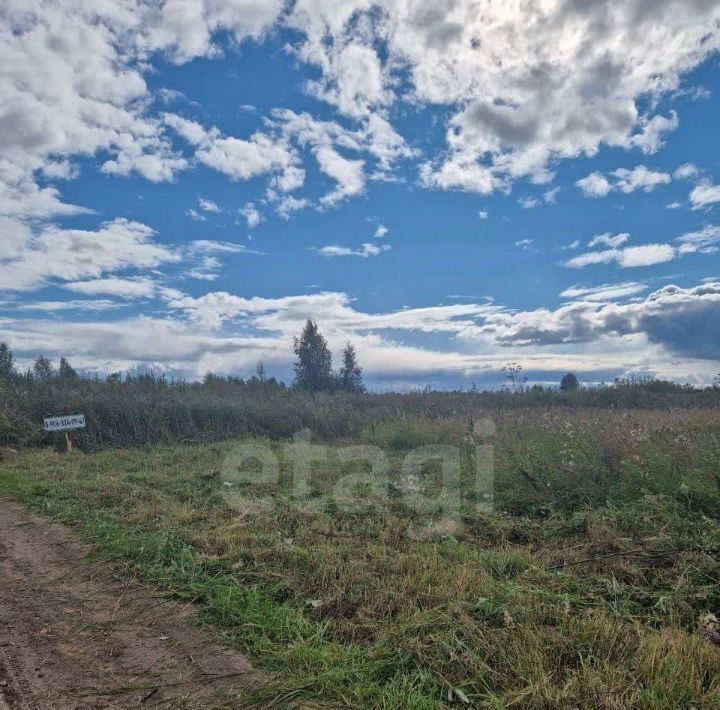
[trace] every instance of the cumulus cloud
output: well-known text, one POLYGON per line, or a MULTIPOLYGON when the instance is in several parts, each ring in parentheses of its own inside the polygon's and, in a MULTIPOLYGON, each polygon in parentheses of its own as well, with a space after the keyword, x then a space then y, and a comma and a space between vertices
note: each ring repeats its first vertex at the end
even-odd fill
POLYGON ((708 181, 703 181, 692 189, 689 195, 689 200, 694 210, 705 208, 720 202, 720 185, 716 185, 708 181))
POLYGON ((389 172, 397 160, 414 156, 415 152, 382 116, 370 115, 355 129, 349 129, 334 121, 320 121, 305 113, 297 113, 288 109, 276 109, 265 121, 264 131, 255 131, 248 139, 224 136, 216 127, 205 128, 195 121, 173 114, 165 114, 164 122, 193 147, 195 160, 226 175, 232 180, 247 180, 262 175, 268 175, 267 198, 276 205, 277 210, 284 218, 297 209, 307 205, 306 198, 292 198, 287 194, 304 186, 306 171, 302 166, 302 149, 308 149, 314 158, 320 171, 335 183, 335 187, 319 200, 320 207, 331 207, 346 199, 363 193, 368 178, 365 167, 370 160, 375 168, 372 179, 388 179, 389 172), (349 157, 347 151, 365 157, 349 157))
POLYGON ((700 171, 698 167, 692 163, 685 163, 677 168, 673 173, 673 177, 676 179, 690 179, 698 175, 700 171))
POLYGON ((310 202, 305 198, 296 198, 289 195, 281 198, 275 203, 275 208, 280 217, 284 219, 289 219, 292 214, 309 206, 310 202))
POLYGON ((720 226, 714 225, 708 225, 702 229, 694 232, 689 232, 681 236, 676 240, 680 243, 679 250, 680 254, 696 253, 711 254, 720 252, 720 226))
POLYGON ((614 170, 613 174, 617 179, 615 187, 626 194, 638 190, 642 190, 646 192, 652 192, 658 185, 668 184, 671 180, 671 176, 663 172, 649 170, 645 165, 640 165, 631 170, 623 169, 614 170))
MULTIPOLYGON (((5 215, 51 217, 80 209, 64 203, 57 188, 37 185, 35 174, 59 181, 74 177, 73 156, 102 156, 101 172, 114 175, 138 174, 150 181, 168 181, 198 162, 239 181, 267 174, 270 188, 284 194, 304 185, 303 162, 282 127, 272 123, 246 137, 229 136, 179 116, 156 114, 154 98, 167 98, 169 91, 150 92, 145 77, 158 55, 175 63, 221 55, 232 41, 261 40, 277 27, 294 30, 287 49, 318 70, 305 89, 355 123, 353 130, 334 124, 330 141, 309 145, 320 166, 338 185, 320 203, 326 207, 364 191, 363 163, 374 162, 372 179, 393 179, 389 172, 396 160, 418 155, 389 122, 397 105, 437 105, 449 109, 445 151, 421 162, 420 181, 428 187, 488 193, 508 187, 511 181, 525 176, 538 183, 547 182, 553 162, 583 155, 591 157, 604 145, 655 153, 680 120, 674 112, 665 115, 641 110, 639 100, 677 91, 681 78, 719 48, 720 7, 706 0, 664 1, 631 0, 611 9, 606 3, 492 3, 483 6, 464 0, 436 7, 402 1, 324 3, 313 0, 189 0, 161 3, 144 0, 50 3, 39 0, 8 0, 1 9, 0 40, 0 106, 0 209, 5 215), (171 127, 193 147, 192 156, 179 155, 167 130, 171 127), (367 156, 346 156, 346 150, 363 152, 367 156)), ((604 183, 597 176, 591 189, 602 192, 604 183)))
POLYGON ((378 224, 378 225, 373 235, 373 237, 378 239, 383 238, 389 233, 389 229, 383 224, 378 224))
POLYGON ((708 225, 700 230, 683 234, 675 240, 678 244, 677 248, 671 244, 651 244, 628 247, 623 247, 629 239, 629 234, 625 233, 615 235, 608 233, 595 236, 587 243, 590 248, 601 246, 609 248, 599 251, 593 251, 580 254, 564 262, 565 266, 573 268, 582 268, 590 265, 616 263, 623 268, 641 267, 664 263, 685 255, 694 253, 713 254, 720 252, 720 228, 716 225, 708 225))
POLYGON ((365 183, 363 167, 365 163, 361 160, 353 160, 345 158, 332 148, 324 146, 317 149, 315 154, 321 171, 332 178, 337 182, 337 187, 332 191, 320 199, 321 205, 330 206, 337 204, 341 199, 363 193, 365 183))
POLYGON ((178 252, 155 242, 155 231, 142 223, 121 219, 104 223, 98 230, 63 229, 53 226, 42 227, 34 231, 19 223, 18 230, 22 243, 17 251, 3 256, 0 252, 0 289, 4 291, 18 291, 34 289, 52 281, 70 282, 88 278, 100 278, 105 274, 128 269, 149 269, 160 265, 180 261, 178 252))
POLYGON ((283 138, 269 135, 259 130, 246 139, 225 136, 215 127, 205 129, 201 124, 173 114, 165 114, 164 122, 195 148, 194 156, 197 161, 224 174, 232 180, 248 180, 259 175, 272 173, 282 174, 298 162, 298 157, 283 138))
POLYGON ((204 198, 200 197, 198 200, 199 208, 206 212, 217 213, 222 212, 220 208, 214 201, 204 198))
POLYGON ((248 228, 252 229, 259 225, 262 222, 263 218, 261 214, 252 202, 248 202, 241 208, 238 211, 246 220, 248 228))
POLYGON ((649 170, 645 165, 639 165, 631 170, 623 168, 618 169, 610 173, 612 183, 605 175, 596 171, 577 181, 576 185, 586 196, 596 198, 604 197, 612 191, 618 190, 626 194, 640 190, 651 192, 658 186, 670 183, 672 179, 671 175, 665 172, 649 170))
POLYGON ((479 332, 490 333, 507 345, 544 345, 592 342, 603 338, 642 335, 650 342, 660 344, 671 352, 700 358, 717 359, 720 355, 720 333, 714 324, 720 316, 720 283, 712 282, 686 289, 671 285, 656 291, 643 300, 625 304, 576 302, 561 307, 554 311, 541 310, 516 313, 500 313, 489 316, 479 332))
POLYGON ((649 244, 640 246, 628 247, 621 249, 614 248, 602 251, 585 253, 572 258, 565 262, 566 266, 573 268, 581 268, 591 265, 616 263, 623 268, 634 268, 659 264, 673 260, 677 254, 675 248, 667 244, 649 244))
POLYGON ((633 0, 611 10, 606 3, 567 4, 558 0, 539 5, 522 3, 477 5, 470 2, 456 2, 439 7, 403 2, 368 3, 360 0, 325 5, 314 0, 298 0, 287 23, 306 37, 296 52, 301 59, 318 67, 322 76, 310 90, 353 117, 384 109, 399 94, 397 77, 407 75, 413 100, 456 108, 447 132, 448 154, 425 169, 424 182, 439 187, 486 191, 496 178, 542 175, 551 160, 595 154, 602 144, 653 153, 659 149, 666 134, 678 127, 678 115, 641 113, 638 99, 647 94, 659 95, 678 89, 680 77, 718 48, 718 7, 702 0, 677 5, 677 0, 649 3, 633 0), (480 168, 490 169, 489 177, 480 168))
POLYGON ((612 187, 610 183, 602 173, 596 171, 575 182, 576 186, 581 189, 586 196, 597 198, 603 197, 610 193, 612 187))
POLYGON ((652 361, 655 371, 672 376, 711 379, 720 351, 720 334, 716 326, 720 312, 720 283, 713 281, 688 289, 670 285, 643 298, 622 303, 610 302, 612 289, 621 297, 642 291, 643 285, 632 283, 567 289, 575 300, 554 309, 519 311, 492 304, 459 304, 374 313, 360 311, 346 294, 331 292, 274 298, 248 298, 220 291, 199 297, 180 295, 167 301, 172 314, 164 318, 135 317, 113 322, 87 322, 5 319, 2 324, 17 353, 69 354, 78 366, 108 371, 158 363, 165 369, 197 377, 209 370, 236 373, 251 368, 258 359, 281 366, 289 373, 292 354, 287 344, 308 317, 316 318, 336 354, 350 337, 357 345, 361 360, 369 377, 402 376, 409 381, 442 373, 466 378, 478 373, 496 373, 507 359, 509 350, 530 369, 592 371, 636 368, 638 363, 652 361), (443 351, 432 348, 436 334, 446 335, 443 351), (413 334, 414 345, 402 341, 403 334, 413 334))

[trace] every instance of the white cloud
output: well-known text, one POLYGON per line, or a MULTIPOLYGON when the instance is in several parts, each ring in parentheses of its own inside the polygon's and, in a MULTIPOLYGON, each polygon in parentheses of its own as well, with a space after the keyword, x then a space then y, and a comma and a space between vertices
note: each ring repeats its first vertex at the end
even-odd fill
POLYGON ((122 303, 105 299, 72 299, 74 300, 54 301, 42 301, 28 302, 17 306, 17 311, 38 311, 48 313, 53 313, 65 311, 105 311, 120 308, 127 304, 122 303))
POLYGON ((282 172, 294 162, 296 158, 288 146, 262 133, 258 132, 251 136, 249 140, 211 135, 208 141, 200 145, 195 155, 200 162, 224 174, 233 180, 248 180, 256 176, 274 172, 282 172))
POLYGON ((259 40, 278 17, 283 8, 283 0, 184 0, 180 2, 169 2, 162 5, 160 11, 148 15, 154 21, 147 29, 144 41, 149 49, 160 49, 170 53, 174 61, 180 63, 201 56, 215 56, 220 50, 214 45, 213 37, 220 29, 230 33, 237 43, 248 37, 259 40))
POLYGON ((316 318, 336 356, 350 337, 357 346, 361 362, 369 378, 402 377, 408 382, 449 375, 460 378, 486 372, 494 381, 501 366, 511 357, 523 363, 527 371, 623 372, 649 362, 658 374, 684 380, 711 381, 720 352, 720 334, 715 326, 720 313, 720 283, 712 281, 692 288, 668 286, 640 300, 618 303, 606 300, 602 290, 625 289, 624 297, 641 284, 624 284, 568 289, 583 300, 565 304, 554 310, 515 311, 497 305, 472 303, 406 309, 382 313, 366 313, 356 309, 346 293, 323 293, 275 298, 248 298, 221 292, 195 298, 181 295, 168 302, 172 315, 164 318, 137 317, 109 322, 82 322, 12 318, 3 320, 3 330, 23 362, 41 351, 55 359, 61 354, 70 356, 75 366, 110 371, 157 364, 164 370, 197 378, 209 370, 225 373, 243 373, 261 359, 289 374, 292 357, 289 338, 300 331, 306 317, 316 318), (437 334, 444 335, 446 346, 441 352, 431 346, 437 334), (403 333, 413 333, 414 346, 402 342, 403 333))
POLYGON ((256 227, 263 221, 263 217, 252 202, 248 202, 241 208, 237 211, 246 219, 249 230, 256 227))
POLYGON ((296 198, 289 195, 281 198, 276 204, 276 211, 283 219, 288 219, 292 213, 303 209, 309 206, 310 202, 305 198, 296 198))
POLYGON ((303 186, 305 179, 305 170, 295 166, 288 166, 281 174, 274 176, 271 182, 272 186, 285 193, 293 191, 303 186))
POLYGON ((548 204, 555 204, 556 202, 558 193, 561 191, 561 187, 556 187, 546 191, 543 196, 544 201, 548 204))
POLYGON ((356 118, 361 118, 369 115, 371 107, 388 105, 393 100, 393 93, 387 86, 388 80, 384 74, 380 59, 373 48, 362 43, 350 41, 336 51, 330 50, 321 57, 312 51, 299 50, 301 58, 313 62, 316 56, 321 59, 322 77, 318 80, 308 82, 307 88, 312 95, 336 106, 341 113, 356 118))
POLYGON ((676 255, 675 249, 671 245, 663 244, 649 244, 635 247, 628 247, 620 251, 617 261, 622 268, 629 268, 647 266, 663 263, 673 260, 676 255))
POLYGON ((213 201, 205 198, 199 197, 198 202, 200 209, 206 212, 217 213, 221 212, 220 207, 213 201))
POLYGON ((469 192, 475 192, 486 195, 501 187, 502 183, 493 173, 490 169, 480 165, 473 161, 456 157, 455 159, 445 161, 438 167, 429 162, 424 163, 420 169, 420 182, 427 187, 432 187, 444 189, 457 189, 469 192))
POLYGON ((605 246, 612 248, 616 248, 626 243, 630 239, 630 235, 627 233, 622 233, 614 235, 610 233, 606 233, 594 236, 588 243, 588 247, 605 246))
POLYGON ((594 302, 611 302, 621 298, 635 295, 647 289, 645 284, 633 282, 626 282, 618 284, 605 284, 593 287, 588 287, 574 286, 567 289, 559 295, 563 298, 594 302))
POLYGON ((577 187, 581 189, 584 194, 589 197, 598 198, 606 196, 612 189, 612 187, 607 179, 602 173, 596 171, 575 182, 577 187))
POLYGON ((484 210, 480 210, 478 213, 478 217, 482 220, 487 220, 489 216, 488 212, 484 210))
POLYGON ((191 254, 218 253, 236 254, 243 253, 250 253, 257 254, 258 252, 249 249, 244 245, 233 242, 226 242, 210 240, 196 240, 190 243, 189 251, 191 254))
POLYGON ((609 174, 615 179, 613 183, 604 175, 597 171, 576 182, 576 186, 581 189, 585 196, 596 198, 604 197, 612 191, 619 190, 626 194, 641 190, 651 193, 657 186, 670 183, 672 179, 669 173, 651 170, 643 165, 639 165, 631 170, 623 168, 618 169, 609 174))
POLYGON ((714 225, 709 225, 701 230, 684 234, 677 239, 680 243, 679 252, 682 254, 695 253, 712 254, 720 252, 720 226, 714 225))
POLYGON ((663 115, 640 111, 639 99, 677 92, 681 78, 719 48, 720 8, 706 0, 690 0, 676 13, 670 0, 629 0, 611 12, 602 4, 572 5, 555 0, 536 5, 522 3, 477 5, 465 0, 432 8, 416 2, 347 0, 340 4, 309 0, 189 0, 161 3, 143 0, 49 3, 38 0, 6 0, 0 32, 0 105, 7 107, 0 120, 0 210, 2 214, 36 218, 76 212, 79 208, 64 204, 57 188, 36 184, 36 173, 54 181, 74 178, 73 157, 102 156, 101 172, 114 175, 138 174, 151 181, 171 181, 197 161, 240 181, 267 174, 272 189, 287 193, 303 186, 305 173, 298 154, 274 121, 246 138, 227 136, 175 115, 155 115, 156 99, 168 98, 169 90, 150 91, 145 76, 157 56, 177 63, 221 54, 230 44, 248 39, 262 41, 270 30, 283 26, 297 31, 287 48, 319 71, 305 88, 360 125, 355 131, 334 124, 331 141, 310 147, 338 185, 322 202, 326 206, 365 190, 361 161, 334 157, 342 150, 362 151, 374 162, 371 179, 396 179, 388 173, 396 160, 417 156, 387 119, 396 105, 436 105, 450 111, 445 152, 427 156, 420 169, 421 182, 430 187, 490 193, 526 176, 538 184, 548 180, 552 163, 578 156, 594 156, 602 145, 653 153, 660 148, 664 136, 679 125, 676 113, 663 115), (172 127, 195 148, 190 158, 176 152, 166 128, 172 127))
POLYGON ((668 184, 671 180, 671 176, 663 172, 649 170, 645 165, 638 165, 633 170, 623 169, 614 170, 613 175, 618 179, 614 187, 625 193, 630 193, 641 189, 646 192, 652 192, 658 185, 668 184))
POLYGON ((377 256, 390 250, 391 246, 386 244, 378 245, 367 243, 363 243, 360 249, 354 250, 350 248, 337 245, 327 245, 315 250, 323 256, 330 258, 337 257, 346 257, 350 256, 354 257, 367 258, 377 256))
POLYGON ((539 202, 537 198, 531 197, 524 197, 520 198, 518 202, 523 209, 532 209, 538 206, 539 202))
POLYGON ((189 208, 186 214, 195 221, 199 221, 203 222, 207 221, 207 217, 199 212, 193 208, 189 208))
POLYGON ((321 198, 320 203, 325 206, 333 206, 345 198, 360 194, 364 191, 365 183, 363 167, 365 163, 361 160, 353 160, 345 158, 332 148, 327 146, 321 146, 315 152, 320 170, 337 182, 336 188, 321 198))
POLYGON ((690 192, 689 197, 690 202, 695 210, 704 208, 720 202, 720 185, 713 184, 709 181, 704 181, 699 184, 690 192))
POLYGON ((634 247, 628 247, 621 249, 613 248, 603 251, 585 253, 572 258, 565 262, 566 266, 573 268, 582 268, 590 265, 605 264, 614 262, 623 268, 631 268, 647 266, 663 263, 673 260, 677 255, 675 248, 666 244, 650 244, 634 247))
POLYGON ((668 209, 675 210, 681 208, 683 205, 683 203, 675 201, 666 205, 667 210, 668 209))
POLYGON ((519 240, 515 242, 515 246, 518 247, 522 248, 523 250, 527 250, 533 243, 533 239, 529 239, 525 239, 519 240))
POLYGON ((663 135, 677 129, 679 125, 679 120, 677 114, 673 111, 668 118, 658 114, 650 119, 645 118, 640 121, 640 132, 632 136, 630 140, 631 145, 638 147, 644 154, 655 154, 663 145, 663 135))
POLYGON ((664 135, 678 127, 678 115, 642 114, 637 106, 641 97, 676 91, 682 76, 718 48, 717 6, 697 0, 674 13, 670 0, 649 3, 631 0, 609 11, 605 4, 572 5, 557 1, 540 4, 486 4, 480 9, 471 1, 430 7, 419 3, 349 0, 341 4, 299 0, 293 7, 288 24, 305 35, 297 56, 319 68, 321 77, 310 90, 354 117, 381 110, 398 96, 398 77, 408 75, 412 100, 456 108, 447 133, 448 154, 439 166, 426 168, 425 181, 437 187, 486 190, 492 182, 477 169, 486 166, 495 178, 541 175, 551 160, 595 155, 602 144, 652 153, 660 149, 664 135))
POLYGON ((104 223, 97 231, 74 229, 63 229, 53 226, 43 227, 33 233, 21 227, 24 243, 19 251, 0 259, 0 290, 27 290, 39 287, 51 281, 74 281, 87 278, 99 278, 105 274, 131 268, 142 269, 154 268, 162 264, 176 262, 181 258, 177 252, 154 242, 155 231, 143 224, 122 219, 104 223))
POLYGON ((700 172, 699 168, 695 165, 691 163, 685 163, 677 168, 673 173, 673 177, 676 179, 690 179, 697 176, 700 172))
POLYGON ((64 285, 66 289, 85 295, 106 295, 124 298, 133 298, 152 297, 156 291, 156 284, 148 278, 106 278, 87 281, 72 282, 64 285))
POLYGON ((264 123, 264 130, 255 132, 247 139, 223 136, 217 128, 206 129, 198 123, 173 114, 164 114, 164 122, 195 148, 195 160, 234 179, 245 180, 261 175, 268 175, 266 196, 281 216, 288 218, 292 212, 309 205, 306 198, 291 198, 285 194, 300 189, 305 183, 306 171, 301 165, 301 149, 308 149, 315 158, 321 172, 333 180, 336 186, 318 201, 321 207, 329 207, 364 192, 366 181, 365 167, 368 160, 375 164, 373 179, 391 180, 389 172, 398 159, 411 157, 416 154, 384 118, 375 114, 365 117, 357 130, 350 130, 333 121, 320 121, 305 113, 299 114, 287 109, 276 109, 264 123), (362 154, 363 158, 347 157, 339 150, 362 154))
POLYGON ((376 229, 374 233, 373 237, 379 239, 385 237, 389 233, 389 229, 383 224, 379 224, 376 229))

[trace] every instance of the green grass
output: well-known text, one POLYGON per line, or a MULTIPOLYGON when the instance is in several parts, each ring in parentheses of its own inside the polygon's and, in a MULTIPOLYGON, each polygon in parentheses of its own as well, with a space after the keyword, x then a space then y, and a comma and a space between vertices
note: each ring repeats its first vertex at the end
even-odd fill
MULTIPOLYGON (((720 609, 720 496, 716 479, 720 453, 720 413, 710 410, 696 414, 640 413, 499 415, 496 448, 496 514, 479 515, 468 510, 449 518, 440 514, 428 520, 396 505, 383 512, 353 515, 332 504, 312 513, 297 507, 284 491, 251 484, 243 491, 250 504, 238 512, 227 507, 220 466, 232 443, 109 451, 63 457, 46 450, 26 451, 16 461, 1 463, 0 495, 10 496, 66 522, 76 522, 99 555, 123 564, 182 599, 196 602, 200 616, 228 643, 247 652, 271 679, 249 705, 287 707, 293 700, 356 708, 417 709, 471 706, 491 708, 720 708, 719 651, 696 633, 699 616, 720 609), (553 570, 557 564, 637 550, 640 554, 619 555, 553 570)), ((463 424, 450 419, 441 423, 403 421, 364 432, 359 441, 389 447, 395 476, 405 449, 420 442, 463 444, 468 434, 463 424)), ((323 498, 343 470, 332 458, 317 470, 317 492, 323 498)))

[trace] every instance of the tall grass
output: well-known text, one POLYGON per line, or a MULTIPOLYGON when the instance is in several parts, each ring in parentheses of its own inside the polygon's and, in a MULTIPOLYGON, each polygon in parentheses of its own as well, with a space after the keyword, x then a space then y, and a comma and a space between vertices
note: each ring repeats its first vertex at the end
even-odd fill
POLYGON ((285 388, 274 381, 224 379, 212 376, 202 383, 171 382, 149 376, 104 381, 79 378, 41 380, 27 376, 0 380, 0 444, 19 445, 49 444, 54 440, 42 431, 42 417, 83 410, 89 427, 76 436, 78 445, 90 451, 107 446, 119 447, 178 441, 213 441, 235 436, 250 435, 284 438, 306 428, 328 442, 365 435, 380 444, 402 449, 411 439, 421 445, 442 437, 442 426, 471 429, 477 418, 503 416, 502 412, 527 412, 587 409, 688 409, 720 406, 720 389, 701 390, 659 381, 618 382, 612 386, 569 392, 535 388, 519 393, 499 392, 441 392, 427 391, 404 394, 310 394, 285 388))
MULTIPOLYGON (((720 610, 720 411, 715 408, 676 410, 624 410, 521 407, 495 410, 496 513, 425 519, 396 508, 360 516, 331 506, 310 513, 264 485, 248 485, 245 496, 264 505, 231 510, 223 494, 222 462, 233 442, 178 445, 59 456, 46 449, 25 452, 13 462, 1 464, 0 494, 11 495, 61 518, 76 521, 99 550, 185 599, 196 599, 202 616, 230 642, 247 651, 272 675, 270 681, 250 703, 256 707, 289 707, 292 701, 329 703, 340 707, 426 710, 464 706, 491 708, 665 709, 720 708, 719 651, 697 633, 699 616, 720 610)), ((364 424, 356 440, 391 447, 397 457, 418 443, 462 441, 470 425, 467 410, 433 417, 419 412, 364 424)), ((331 461, 317 471, 322 481, 342 474, 331 461)), ((280 450, 283 442, 263 442, 280 450)))

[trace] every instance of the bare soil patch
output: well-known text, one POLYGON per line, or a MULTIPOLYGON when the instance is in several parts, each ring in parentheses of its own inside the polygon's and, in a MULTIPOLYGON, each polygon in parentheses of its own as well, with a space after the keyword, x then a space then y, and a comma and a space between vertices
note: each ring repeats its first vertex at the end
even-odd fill
POLYGON ((169 599, 159 591, 129 579, 121 579, 108 565, 87 561, 88 548, 69 530, 15 504, 0 500, 0 710, 80 710, 106 708, 167 707, 210 708, 230 695, 240 703, 258 680, 245 657, 211 642, 205 634, 191 623, 192 608, 169 599))

